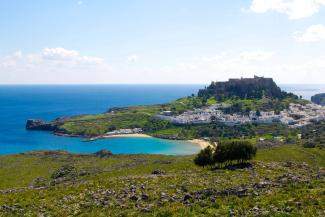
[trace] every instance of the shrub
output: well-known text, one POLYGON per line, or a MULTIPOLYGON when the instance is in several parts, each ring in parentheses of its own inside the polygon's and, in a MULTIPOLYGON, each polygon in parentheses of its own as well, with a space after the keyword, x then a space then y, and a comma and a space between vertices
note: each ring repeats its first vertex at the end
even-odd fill
POLYGON ((226 163, 232 163, 230 162, 236 161, 237 163, 241 163, 250 160, 256 155, 256 151, 257 151, 256 147, 249 142, 247 141, 231 141, 229 142, 223 142, 219 144, 218 145, 214 153, 214 162, 217 163, 221 164, 226 163))
POLYGON ((113 131, 117 129, 115 125, 112 125, 108 127, 108 131, 113 131))
POLYGON ((306 148, 315 148, 316 146, 317 145, 313 142, 311 141, 307 141, 303 143, 303 147, 306 148))
POLYGON ((208 147, 204 149, 198 154, 194 160, 195 164, 201 166, 213 165, 218 164, 220 166, 224 164, 230 164, 235 162, 238 163, 242 163, 251 160, 256 154, 257 149, 254 145, 247 141, 232 141, 228 142, 224 142, 218 143, 217 147, 215 148, 208 147))
POLYGON ((204 167, 209 165, 213 165, 214 164, 213 157, 213 151, 212 147, 209 146, 199 152, 197 156, 195 157, 194 162, 196 165, 204 167))

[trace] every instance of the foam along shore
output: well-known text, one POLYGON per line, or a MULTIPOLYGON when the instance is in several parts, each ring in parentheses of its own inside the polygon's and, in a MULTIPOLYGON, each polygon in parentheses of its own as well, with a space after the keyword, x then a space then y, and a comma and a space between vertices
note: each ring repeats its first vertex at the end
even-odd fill
MULTIPOLYGON (((95 137, 90 138, 83 141, 93 141, 98 139, 113 138, 131 137, 144 138, 152 138, 152 136, 146 134, 140 133, 134 133, 130 134, 121 134, 107 135, 103 135, 95 137)), ((201 149, 203 149, 207 147, 207 146, 211 146, 211 143, 205 140, 199 139, 193 139, 191 140, 186 140, 189 142, 196 145, 200 146, 201 149)))
POLYGON ((191 139, 193 140, 188 140, 188 142, 198 145, 202 148, 200 149, 203 149, 209 146, 212 146, 212 144, 208 141, 201 139, 191 139))
POLYGON ((134 133, 130 134, 121 134, 109 135, 105 135, 100 138, 107 138, 122 137, 136 137, 145 138, 149 138, 153 136, 151 136, 146 134, 138 133, 134 133))
MULTIPOLYGON (((123 137, 133 137, 148 138, 152 137, 152 136, 145 134, 137 133, 133 133, 135 134, 123 134, 107 135, 102 136, 101 138, 111 138, 118 137, 116 138, 123 137)), ((196 145, 200 146, 201 149, 203 149, 209 146, 211 146, 211 143, 208 141, 201 139, 195 139, 191 140, 186 140, 189 142, 196 145)))
POLYGON ((88 138, 82 141, 88 142, 89 141, 94 141, 100 139, 113 138, 130 137, 147 138, 152 137, 146 134, 138 133, 131 133, 129 134, 107 134, 94 137, 88 138))

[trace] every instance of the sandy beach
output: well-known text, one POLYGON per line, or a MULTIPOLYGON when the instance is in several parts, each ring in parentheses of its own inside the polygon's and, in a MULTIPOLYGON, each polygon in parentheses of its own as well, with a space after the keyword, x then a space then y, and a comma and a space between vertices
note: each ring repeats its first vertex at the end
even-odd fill
MULTIPOLYGON (((153 137, 151 136, 146 134, 142 134, 138 133, 139 134, 134 133, 136 134, 124 134, 108 135, 104 135, 97 137, 90 138, 90 142, 91 141, 99 139, 112 138, 131 137, 146 138, 148 138, 153 137)), ((201 149, 207 148, 205 147, 212 145, 208 141, 200 139, 193 139, 191 140, 186 140, 189 142, 196 145, 200 146, 201 149)))
MULTIPOLYGON (((119 134, 117 135, 108 135, 103 137, 103 138, 107 138, 122 137, 140 137, 144 138, 153 137, 146 134, 119 134)), ((206 141, 207 140, 198 139, 194 139, 192 140, 188 140, 188 142, 189 142, 196 145, 200 146, 201 149, 207 148, 206 147, 211 145, 210 142, 206 141)))
POLYGON ((205 141, 207 140, 198 139, 195 139, 191 140, 187 140, 192 143, 200 146, 202 150, 203 149, 207 147, 212 145, 209 143, 211 142, 205 141))
POLYGON ((134 137, 147 138, 152 137, 146 134, 117 134, 115 135, 105 135, 100 138, 107 138, 122 137, 134 137))

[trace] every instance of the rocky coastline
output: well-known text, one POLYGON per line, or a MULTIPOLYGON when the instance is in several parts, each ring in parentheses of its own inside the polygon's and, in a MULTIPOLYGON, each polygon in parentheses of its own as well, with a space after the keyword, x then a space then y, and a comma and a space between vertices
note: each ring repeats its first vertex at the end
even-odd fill
POLYGON ((50 122, 46 122, 40 119, 28 119, 26 123, 26 129, 29 130, 33 130, 50 131, 56 131, 58 129, 56 124, 50 122))
POLYGON ((76 134, 70 134, 62 131, 59 127, 59 122, 47 122, 43 120, 39 119, 28 119, 26 123, 26 130, 31 130, 48 131, 53 133, 54 135, 58 136, 71 137, 75 137, 82 138, 84 142, 89 142, 97 140, 118 137, 153 137, 161 139, 169 140, 173 140, 186 141, 192 144, 198 145, 202 149, 210 145, 209 141, 201 139, 195 139, 189 140, 185 138, 180 138, 176 136, 172 135, 150 135, 143 133, 142 129, 137 128, 133 129, 127 129, 117 130, 110 132, 106 134, 93 136, 92 135, 76 134))

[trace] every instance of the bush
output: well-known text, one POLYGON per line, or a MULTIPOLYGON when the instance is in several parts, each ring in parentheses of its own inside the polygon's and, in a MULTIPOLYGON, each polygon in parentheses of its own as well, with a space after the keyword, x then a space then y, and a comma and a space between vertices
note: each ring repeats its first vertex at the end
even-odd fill
POLYGON ((306 148, 315 148, 316 146, 317 145, 313 142, 311 141, 307 141, 303 143, 303 147, 306 148))
POLYGON ((249 142, 247 141, 232 141, 230 142, 223 142, 219 144, 218 145, 214 153, 214 159, 215 163, 223 164, 224 163, 231 163, 235 161, 238 163, 242 163, 246 161, 250 160, 256 155, 256 151, 257 151, 256 147, 249 142))
POLYGON ((196 157, 194 161, 196 165, 203 166, 219 164, 219 166, 224 164, 241 163, 251 160, 256 154, 257 149, 254 145, 247 141, 231 141, 229 142, 222 142, 218 144, 216 148, 207 147, 200 152, 196 157))
POLYGON ((199 152, 199 154, 195 157, 194 162, 196 165, 204 167, 209 165, 213 165, 214 164, 213 155, 213 151, 212 147, 209 146, 199 152))
POLYGON ((112 131, 117 130, 116 126, 114 125, 112 125, 108 127, 108 131, 112 131))
POLYGON ((256 155, 256 147, 251 144, 250 142, 246 141, 232 141, 230 142, 224 142, 217 146, 214 156, 216 162, 224 163, 225 162, 237 161, 239 163, 250 160, 256 155))

